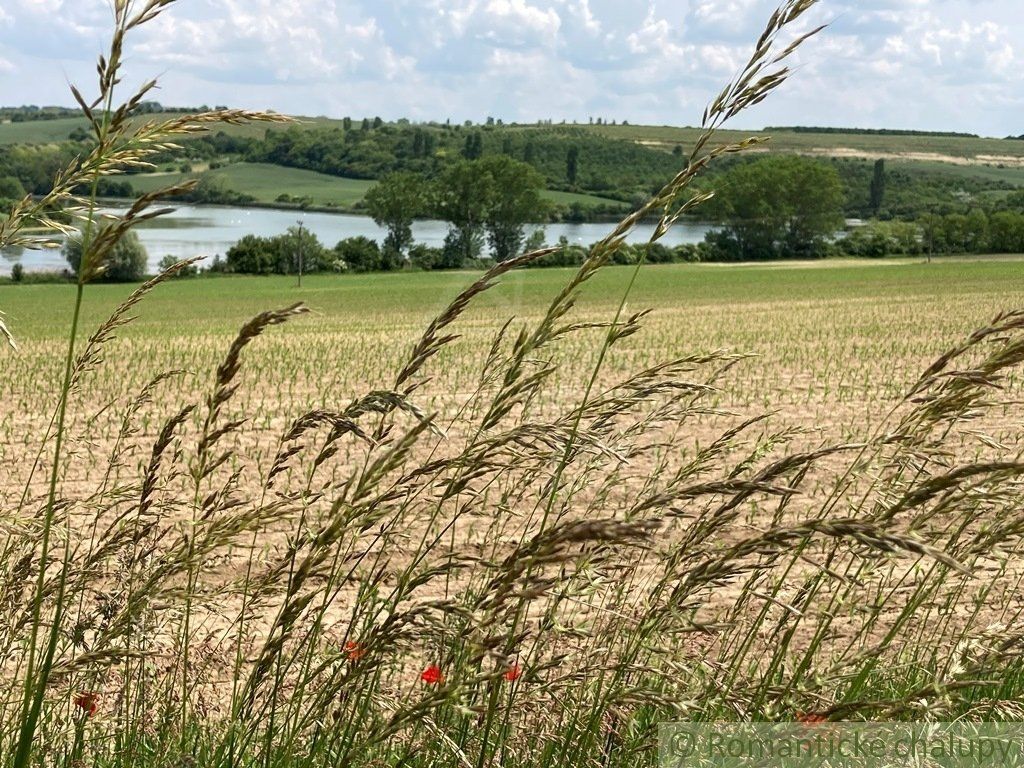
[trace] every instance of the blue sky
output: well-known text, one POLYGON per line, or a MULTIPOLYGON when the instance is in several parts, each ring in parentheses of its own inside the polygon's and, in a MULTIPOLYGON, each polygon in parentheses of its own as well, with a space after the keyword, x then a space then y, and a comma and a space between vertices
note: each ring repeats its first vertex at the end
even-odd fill
MULTIPOLYGON (((158 74, 162 84, 158 100, 173 105, 219 104, 311 115, 427 119, 481 120, 490 114, 508 121, 547 118, 585 121, 591 117, 680 126, 697 122, 705 104, 746 56, 775 3, 770 0, 179 0, 162 18, 135 36, 129 47, 129 84, 158 74)), ((799 70, 785 91, 742 118, 738 127, 790 124, 959 130, 999 136, 1024 133, 1024 20, 1020 0, 823 0, 806 23, 831 22, 831 27, 796 58, 799 70)), ((108 0, 2 0, 0 7, 0 104, 70 104, 68 81, 92 91, 93 57, 105 45, 110 15, 108 0)))

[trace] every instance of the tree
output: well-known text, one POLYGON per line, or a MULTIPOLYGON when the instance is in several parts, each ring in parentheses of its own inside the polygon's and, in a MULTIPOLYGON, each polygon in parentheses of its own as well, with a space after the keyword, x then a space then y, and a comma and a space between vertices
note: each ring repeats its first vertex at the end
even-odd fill
POLYGON ((483 155, 484 151, 482 134, 479 132, 475 132, 467 135, 464 148, 462 153, 464 158, 468 160, 473 160, 480 159, 483 155))
POLYGON ((532 139, 528 139, 524 148, 523 158, 524 162, 531 164, 535 162, 536 154, 536 146, 532 139))
MULTIPOLYGON (((107 282, 138 282, 146 275, 148 255, 136 232, 129 230, 118 241, 104 259, 105 267, 98 279, 107 282)), ((64 246, 63 253, 73 272, 77 275, 80 267, 83 253, 83 243, 82 234, 69 237, 64 246)))
POLYGON ((569 148, 567 152, 566 169, 566 175, 569 186, 576 186, 578 176, 579 158, 580 152, 579 147, 574 145, 569 148))
POLYGON ((746 260, 817 257, 822 255, 825 243, 843 224, 842 210, 844 194, 838 173, 831 165, 811 159, 795 156, 769 156, 762 159, 735 166, 720 178, 718 194, 708 211, 724 228, 722 232, 713 234, 708 240, 710 250, 720 258, 746 260))
POLYGON ((1024 253, 1024 214, 1010 211, 994 213, 989 222, 989 246, 995 253, 1024 253))
POLYGON ((879 159, 874 166, 874 172, 870 188, 870 203, 871 209, 876 216, 879 212, 883 204, 886 186, 885 159, 879 159))
POLYGON ((479 171, 490 178, 490 195, 486 202, 486 227, 493 256, 496 261, 506 261, 520 254, 524 238, 524 228, 527 223, 541 221, 547 214, 547 205, 541 194, 544 187, 544 178, 530 166, 502 155, 488 158, 479 162, 479 171))
POLYGON ((337 259, 342 262, 347 270, 355 272, 364 272, 377 271, 381 264, 381 251, 376 241, 361 236, 341 240, 334 248, 334 254, 337 259))
POLYGON ((478 257, 481 249, 489 201, 493 192, 493 180, 489 174, 481 172, 480 164, 462 160, 448 167, 440 177, 435 191, 435 212, 437 216, 451 225, 445 245, 444 268, 457 268, 478 257))
POLYGON ((26 191, 18 178, 11 176, 0 177, 0 200, 15 201, 19 201, 25 197, 26 191))
POLYGON ((945 216, 943 220, 947 252, 954 253, 963 253, 967 251, 970 238, 969 230, 970 222, 967 215, 956 213, 945 216))
POLYGON ((921 217, 919 221, 922 235, 922 244, 929 261, 934 254, 945 252, 947 247, 945 225, 943 217, 929 213, 921 217))
POLYGON ((276 267, 276 256, 271 238, 260 237, 253 235, 246 235, 226 252, 227 271, 243 274, 274 274, 276 267))
POLYGON ((368 191, 365 200, 368 213, 378 225, 387 229, 388 233, 384 243, 384 250, 402 258, 413 241, 412 226, 413 221, 427 212, 427 186, 421 175, 405 172, 389 174, 368 191))
POLYGON ((227 251, 226 256, 229 271, 242 274, 292 274, 298 271, 298 254, 302 254, 304 272, 310 273, 322 271, 329 266, 331 259, 315 234, 304 228, 293 226, 284 234, 269 238, 250 235, 245 236, 227 251))
POLYGON ((301 259, 301 272, 312 273, 323 271, 329 264, 328 252, 315 234, 304 226, 290 226, 286 233, 272 239, 273 247, 277 257, 276 270, 279 274, 293 274, 299 272, 301 259))
MULTIPOLYGON (((174 276, 176 279, 197 277, 199 272, 198 267, 193 263, 178 270, 174 276)), ((166 254, 160 261, 158 265, 160 272, 164 272, 172 267, 181 260, 172 254, 166 254)))

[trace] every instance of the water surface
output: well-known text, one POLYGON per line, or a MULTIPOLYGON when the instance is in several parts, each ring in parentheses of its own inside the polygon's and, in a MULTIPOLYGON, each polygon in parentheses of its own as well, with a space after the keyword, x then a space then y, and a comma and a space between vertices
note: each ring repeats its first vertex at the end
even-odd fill
MULTIPOLYGON (((246 235, 271 236, 280 234, 300 222, 328 247, 333 247, 339 240, 362 235, 383 242, 386 232, 366 216, 221 206, 180 206, 168 215, 141 224, 136 230, 149 255, 150 270, 155 271, 160 260, 168 254, 178 258, 223 256, 229 248, 246 235)), ((12 265, 20 261, 28 271, 61 270, 67 266, 59 251, 10 250, 0 254, 0 274, 9 274, 12 265)), ((563 235, 573 244, 589 245, 607 235, 614 225, 601 223, 568 224, 561 223, 544 226, 547 243, 556 243, 563 235)), ((445 222, 428 220, 416 222, 412 228, 416 241, 436 248, 443 244, 449 226, 445 222)), ((680 223, 661 241, 668 246, 700 242, 710 227, 701 224, 680 223)), ((654 224, 640 225, 629 238, 629 242, 646 242, 654 232, 654 224)))

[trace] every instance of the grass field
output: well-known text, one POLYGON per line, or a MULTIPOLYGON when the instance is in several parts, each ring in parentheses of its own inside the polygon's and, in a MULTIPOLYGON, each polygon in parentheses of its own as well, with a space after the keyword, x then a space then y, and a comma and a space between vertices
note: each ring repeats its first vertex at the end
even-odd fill
MULTIPOLYGON (((665 721, 1013 718, 1024 695, 1022 608, 1024 389, 1024 312, 1020 258, 827 263, 605 267, 585 281, 576 302, 564 301, 574 270, 517 271, 464 306, 452 300, 481 276, 471 272, 317 276, 204 278, 168 282, 128 310, 135 322, 104 322, 134 286, 88 285, 61 460, 56 466, 54 568, 65 557, 69 608, 39 729, 67 740, 68 766, 243 765, 301 768, 351 764, 439 766, 473 764, 464 755, 513 768, 653 765, 658 724, 665 721), (300 301, 313 311, 250 318, 300 301), (949 349, 951 354, 922 381, 922 371, 949 349)), ((0 506, 9 535, 0 588, 0 655, 23 643, 26 554, 35 552, 47 503, 47 442, 76 289, 66 285, 4 285, 0 303, 21 350, 0 349, 0 506)), ((17 691, 0 702, 9 722, 17 722, 17 691)))
MULTIPOLYGON (((720 401, 738 409, 783 408, 785 422, 813 428, 815 441, 851 437, 867 416, 888 408, 928 361, 965 332, 1004 309, 1024 304, 1021 261, 1006 259, 932 263, 842 263, 741 267, 673 265, 648 268, 641 273, 629 309, 656 309, 630 353, 612 358, 609 371, 622 371, 639 362, 719 349, 755 354, 722 391, 720 401)), ((304 300, 315 313, 260 342, 267 355, 254 362, 253 379, 272 385, 244 391, 242 408, 269 414, 279 426, 305 409, 335 407, 361 390, 382 387, 428 321, 474 276, 466 273, 411 273, 385 276, 312 276, 299 291, 290 278, 225 278, 173 282, 145 302, 133 327, 123 332, 116 364, 101 368, 96 383, 99 401, 128 395, 158 371, 187 368, 198 373, 212 368, 236 331, 250 317, 265 309, 304 300)), ((42 418, 60 372, 56 350, 61 343, 74 291, 58 284, 0 287, 0 303, 23 346, 20 354, 8 359, 0 400, 20 404, 0 418, 0 461, 15 467, 27 444, 19 446, 15 434, 31 442, 35 429, 21 433, 26 418, 42 418)), ((464 339, 448 353, 426 392, 424 407, 447 410, 486 351, 486 341, 506 317, 537 318, 571 273, 558 268, 515 273, 499 288, 481 297, 462 323, 464 339)), ((580 319, 594 323, 612 315, 629 276, 627 268, 608 268, 585 291, 579 307, 580 319)), ((91 288, 84 328, 96 326, 128 292, 126 287, 97 285, 91 288)), ((200 375, 167 394, 200 398, 206 379, 200 375)), ((586 362, 589 337, 564 351, 580 365, 586 362)), ((112 421, 101 434, 108 440, 117 425, 112 421)))
MULTIPOLYGON (((849 758, 848 723, 911 723, 926 742, 887 744, 879 764, 963 764, 958 758, 1018 751, 1016 727, 994 742, 971 728, 1024 719, 1024 257, 612 267, 647 214, 661 215, 660 237, 703 163, 698 161, 586 251, 577 269, 527 269, 545 250, 494 264, 485 272, 176 277, 190 264, 182 261, 141 285, 111 285, 120 238, 152 213, 144 196, 127 213, 87 216, 76 285, 4 281, 0 293, 0 768, 645 768, 732 763, 728 725, 777 724, 769 743, 748 738, 739 766, 784 754, 831 765, 833 748, 849 758), (662 725, 707 723, 712 751, 695 754, 685 739, 665 739, 662 725)), ((0 235, 6 246, 71 203, 102 176, 165 154, 170 135, 130 135, 130 106, 113 107, 126 37, 175 2, 115 2, 111 53, 100 58, 98 157, 57 174, 51 194, 13 206, 0 235)), ((775 69, 808 36, 785 42, 815 0, 786 0, 772 16, 750 62, 703 116, 710 126, 766 98, 789 74, 775 69)), ((357 200, 366 186, 260 166, 237 165, 213 172, 263 198, 300 188, 323 200, 357 200)), ((991 155, 1000 142, 901 137, 893 162, 1017 168, 1021 155, 991 155)), ((885 157, 890 137, 782 136, 790 151, 850 158, 885 157)), ((611 126, 622 138, 671 150, 681 131, 611 126)))
MULTIPOLYGON (((316 206, 351 208, 361 201, 374 181, 341 178, 304 170, 259 163, 238 163, 200 174, 199 177, 208 175, 222 181, 227 189, 251 196, 261 203, 274 203, 283 191, 295 198, 307 198, 316 206)), ((137 193, 149 192, 193 176, 193 174, 171 173, 136 174, 128 178, 137 193)), ((557 204, 567 205, 577 202, 586 205, 603 204, 621 205, 616 201, 589 195, 546 190, 543 195, 557 204)))
MULTIPOLYGON (((297 198, 309 198, 315 206, 326 206, 351 207, 361 200, 374 181, 341 178, 304 170, 259 163, 237 163, 199 175, 220 180, 227 189, 250 196, 262 203, 274 203, 283 192, 297 198)), ((169 173, 133 175, 129 179, 135 192, 148 192, 190 178, 193 174, 169 173)))
MULTIPOLYGON (((771 140, 769 147, 772 151, 810 153, 837 154, 844 149, 864 153, 873 157, 889 155, 937 155, 951 158, 980 160, 995 165, 1005 158, 1007 162, 1020 163, 1024 158, 1024 141, 993 138, 817 133, 786 131, 767 132, 755 130, 723 130, 718 137, 724 141, 740 141, 752 135, 770 136, 771 140)), ((670 149, 677 143, 685 148, 692 146, 700 132, 695 128, 664 126, 604 126, 579 126, 584 130, 594 132, 607 137, 665 146, 670 149)))
MULTIPOLYGON (((845 148, 874 154, 897 153, 929 153, 961 158, 975 158, 986 156, 1024 159, 1024 142, 994 138, 940 137, 932 136, 887 136, 864 134, 800 133, 791 131, 774 131, 772 146, 782 151, 831 150, 845 148)), ((618 139, 690 147, 700 133, 697 128, 673 126, 609 125, 596 126, 567 126, 618 139)), ((0 124, 0 145, 15 143, 46 143, 65 140, 75 128, 88 126, 82 118, 67 118, 58 120, 0 124)), ((246 126, 226 126, 223 130, 236 135, 261 136, 266 129, 281 130, 288 125, 255 125, 246 126)), ((719 135, 723 140, 734 141, 763 133, 761 128, 752 127, 745 130, 726 130, 719 135)), ((320 117, 299 117, 299 125, 342 127, 342 120, 320 117)), ((532 125, 514 126, 522 130, 533 130, 532 125)), ((551 130, 551 126, 544 126, 543 130, 551 130)))

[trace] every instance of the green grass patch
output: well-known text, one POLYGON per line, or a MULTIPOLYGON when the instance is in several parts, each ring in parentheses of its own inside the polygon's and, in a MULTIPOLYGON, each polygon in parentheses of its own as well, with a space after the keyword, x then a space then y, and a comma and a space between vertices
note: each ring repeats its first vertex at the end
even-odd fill
MULTIPOLYGON (((1022 265, 1018 258, 935 261, 933 262, 831 262, 773 265, 660 265, 643 268, 631 298, 631 306, 660 308, 821 301, 880 301, 929 297, 939 302, 944 297, 1014 293, 1022 265)), ((413 326, 421 324, 479 275, 467 272, 409 272, 393 274, 307 276, 299 290, 293 277, 222 277, 175 281, 162 286, 141 306, 139 320, 125 332, 150 337, 213 332, 231 334, 252 315, 271 307, 303 300, 325 316, 350 322, 355 327, 377 320, 382 307, 402 307, 402 312, 391 320, 413 326)), ((14 328, 24 339, 54 339, 63 335, 75 290, 71 285, 0 285, 0 303, 14 328)), ((476 308, 486 315, 496 308, 523 316, 543 313, 572 270, 555 268, 514 272, 503 279, 503 285, 479 297, 476 308)), ((613 311, 633 268, 609 266, 588 284, 581 299, 580 307, 613 311)), ((85 327, 98 323, 132 290, 128 285, 90 285, 85 327)))
POLYGON ((298 199, 305 198, 318 206, 352 207, 362 199, 375 182, 367 180, 340 178, 310 171, 260 163, 238 163, 201 174, 163 173, 139 175, 129 177, 133 187, 137 192, 146 192, 178 182, 186 178, 209 177, 219 180, 230 190, 251 196, 261 203, 275 203, 282 192, 298 199))

